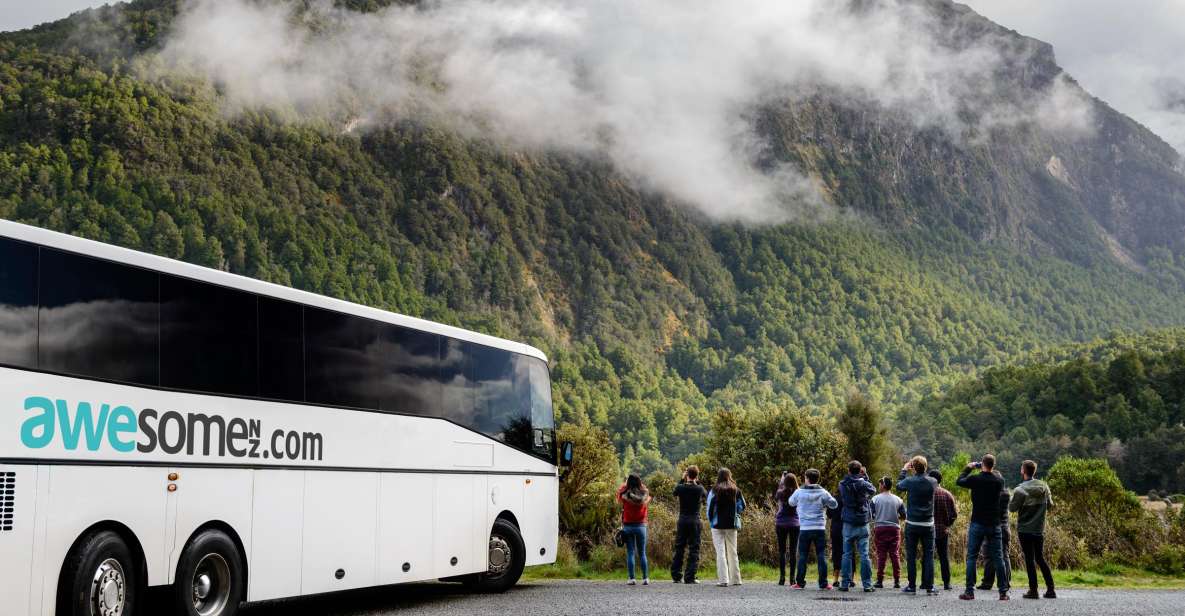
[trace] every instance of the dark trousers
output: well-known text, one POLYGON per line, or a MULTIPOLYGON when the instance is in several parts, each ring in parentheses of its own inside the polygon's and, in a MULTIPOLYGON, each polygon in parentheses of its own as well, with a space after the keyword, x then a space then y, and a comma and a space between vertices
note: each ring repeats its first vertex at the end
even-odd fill
POLYGON ((917 547, 920 542, 922 549, 922 574, 921 589, 928 590, 934 590, 934 552, 935 536, 933 527, 913 525, 907 523, 904 531, 907 566, 908 587, 916 589, 917 573, 917 547))
POLYGON ((797 549, 799 534, 799 527, 776 527, 776 531, 778 547, 780 572, 780 577, 783 581, 788 578, 792 580, 796 580, 796 571, 797 549), (789 576, 787 576, 787 564, 789 564, 789 576))
POLYGON ((672 559, 672 579, 677 582, 695 580, 697 576, 702 527, 698 517, 686 519, 680 516, 676 529, 676 535, 674 553, 672 559), (685 547, 687 552, 686 568, 684 570, 684 551, 685 547))
POLYGON ((985 561, 984 573, 981 588, 990 590, 996 583, 998 577, 1000 583, 998 584, 1001 588, 1005 588, 1004 579, 1011 580, 1011 573, 1010 550, 1011 536, 1009 524, 1001 524, 1000 529, 1002 558, 1004 574, 1000 576, 997 575, 996 567, 993 558, 987 557, 985 561))
POLYGON ((997 525, 986 525, 975 522, 971 522, 968 532, 968 542, 966 556, 966 593, 974 595, 977 567, 977 561, 981 549, 986 549, 989 561, 994 561, 995 566, 1002 572, 999 576, 1000 593, 1006 593, 1009 589, 1009 579, 1007 575, 1004 554, 1001 549, 1001 527, 997 525))
POLYGON ((937 559, 940 565, 940 570, 944 588, 951 588, 951 571, 949 549, 949 537, 948 533, 945 529, 941 532, 937 532, 935 539, 935 550, 937 559))
POLYGON ((1039 567, 1048 591, 1054 590, 1054 582, 1051 570, 1044 556, 1044 536, 1040 534, 1019 533, 1018 537, 1024 556, 1030 591, 1035 594, 1038 590, 1038 582, 1037 571, 1039 567))
POLYGON ((806 572, 809 549, 813 544, 817 560, 818 574, 818 583, 820 588, 824 588, 828 585, 826 552, 827 546, 827 533, 822 530, 801 530, 799 534, 797 573, 796 584, 805 587, 806 572))

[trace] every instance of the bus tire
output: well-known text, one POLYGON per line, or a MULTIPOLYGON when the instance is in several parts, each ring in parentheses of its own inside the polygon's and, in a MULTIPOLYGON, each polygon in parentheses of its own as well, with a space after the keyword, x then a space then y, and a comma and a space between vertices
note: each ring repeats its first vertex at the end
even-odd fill
POLYGON ((235 616, 244 597, 245 583, 243 559, 233 540, 220 530, 208 529, 200 533, 190 541, 182 553, 177 566, 177 573, 173 587, 174 601, 176 613, 188 616, 235 616))
POLYGON ((125 541, 118 533, 108 530, 100 530, 87 535, 78 541, 64 563, 60 581, 56 613, 60 616, 132 616, 135 611, 140 586, 138 561, 125 541))
POLYGON ((517 583, 524 569, 526 557, 525 545, 518 528, 511 522, 501 518, 496 520, 491 531, 489 546, 490 552, 488 570, 471 578, 470 585, 473 589, 481 592, 498 593, 505 592, 517 583))

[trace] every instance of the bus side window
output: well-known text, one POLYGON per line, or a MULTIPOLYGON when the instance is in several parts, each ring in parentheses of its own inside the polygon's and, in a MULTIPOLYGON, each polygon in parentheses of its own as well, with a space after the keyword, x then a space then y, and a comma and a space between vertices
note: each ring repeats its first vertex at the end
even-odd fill
POLYGON ((0 363, 19 367, 36 368, 37 358, 37 304, 36 279, 38 250, 36 246, 0 237, 0 363))
POLYGON ((257 300, 253 294, 163 274, 160 278, 161 316, 161 385, 165 387, 222 394, 254 396, 258 394, 258 357, 257 300))
POLYGON ((39 368, 83 376, 155 386, 159 384, 159 328, 158 273, 94 258, 65 253, 54 249, 42 248, 40 252, 39 293, 39 368))
POLYGON ((303 330, 303 309, 301 305, 281 300, 260 296, 258 300, 259 321, 259 395, 266 398, 298 402, 305 401, 305 372, 303 330))

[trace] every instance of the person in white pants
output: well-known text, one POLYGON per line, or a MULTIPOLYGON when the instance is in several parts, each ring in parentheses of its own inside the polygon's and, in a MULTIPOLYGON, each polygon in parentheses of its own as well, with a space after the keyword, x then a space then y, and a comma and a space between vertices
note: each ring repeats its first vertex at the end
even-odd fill
POLYGON ((737 548, 737 534, 741 526, 740 514, 745 509, 745 502, 742 494, 734 482, 730 471, 726 468, 720 468, 717 481, 707 498, 707 510, 716 554, 718 586, 742 585, 737 548))

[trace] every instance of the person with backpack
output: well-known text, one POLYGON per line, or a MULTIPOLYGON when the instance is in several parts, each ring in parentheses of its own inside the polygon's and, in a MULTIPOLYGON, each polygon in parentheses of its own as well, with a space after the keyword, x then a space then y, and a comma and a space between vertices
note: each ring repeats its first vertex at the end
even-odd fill
POLYGON ((745 501, 728 468, 719 468, 716 484, 707 496, 708 516, 712 530, 712 536, 716 554, 718 586, 725 587, 731 585, 738 586, 742 584, 737 549, 737 534, 741 526, 741 514, 745 507, 745 501))
POLYGON ((796 583, 792 588, 798 590, 805 589, 806 568, 808 561, 808 551, 813 546, 817 560, 818 576, 818 585, 821 590, 831 590, 832 586, 828 582, 826 551, 826 511, 838 508, 838 501, 819 485, 820 473, 817 469, 809 469, 804 474, 805 484, 792 493, 788 501, 789 505, 796 508, 800 522, 796 583))
POLYGON ((955 522, 959 514, 957 502, 952 494, 942 486, 943 474, 937 469, 931 469, 928 474, 936 481, 937 486, 934 497, 935 517, 935 547, 936 557, 939 562, 944 589, 948 591, 952 590, 949 551, 949 530, 955 522))
POLYGON ((916 594, 918 590, 917 581, 917 547, 920 542, 922 548, 922 574, 921 587, 930 596, 937 594, 934 588, 934 544, 935 540, 934 519, 934 497, 937 487, 937 482, 927 474, 928 468, 928 461, 923 456, 915 456, 900 471, 897 489, 907 493, 908 502, 905 532, 906 555, 908 574, 908 586, 903 591, 908 594, 916 594))
POLYGON ((1022 463, 1021 471, 1022 481, 1013 491, 1008 510, 1018 513, 1018 537, 1024 556, 1029 585, 1029 590, 1023 597, 1027 599, 1039 599, 1037 572, 1039 568, 1046 587, 1045 599, 1057 599, 1051 570, 1044 556, 1044 538, 1046 513, 1053 505, 1051 491, 1047 483, 1036 479, 1037 463, 1031 460, 1027 460, 1022 463))
POLYGON ((676 527, 676 537, 672 563, 672 578, 675 583, 698 584, 697 577, 702 528, 700 518, 700 507, 707 493, 704 487, 697 483, 699 471, 698 466, 692 465, 686 469, 680 482, 674 489, 674 494, 679 502, 679 515, 676 527), (684 554, 685 550, 687 554, 686 566, 684 569, 684 554))
POLYGON ((889 476, 884 476, 879 483, 880 493, 872 499, 872 506, 874 521, 873 537, 877 555, 877 581, 874 588, 884 588, 884 581, 886 562, 891 560, 893 577, 893 588, 900 588, 900 552, 901 536, 900 521, 906 517, 906 511, 902 499, 892 493, 893 483, 889 476))
POLYGON ((869 554, 869 531, 868 526, 872 518, 870 500, 878 491, 868 479, 863 466, 859 461, 852 460, 848 467, 849 473, 841 482, 840 487, 843 503, 842 517, 843 527, 843 537, 842 579, 839 590, 846 593, 854 584, 853 577, 856 557, 860 559, 860 572, 863 589, 866 593, 875 592, 872 583, 872 566, 869 554))
POLYGON ((956 485, 971 490, 972 512, 968 535, 966 558, 966 589, 959 599, 968 601, 975 600, 977 560, 980 550, 986 545, 989 559, 993 561, 996 570, 1000 572, 999 597, 1001 601, 1009 600, 1009 582, 1002 549, 999 516, 1000 493, 1005 489, 1002 477, 994 473, 995 457, 986 453, 980 462, 967 464, 957 480, 956 485))
POLYGON ((788 559, 790 567, 789 579, 793 582, 796 578, 796 564, 798 537, 800 528, 800 523, 796 508, 789 504, 789 498, 799 487, 797 477, 792 473, 784 471, 779 482, 778 488, 774 495, 774 499, 777 504, 775 519, 775 530, 778 548, 780 575, 778 585, 785 585, 787 577, 786 569, 788 559))
POLYGON ((640 562, 643 578, 642 585, 649 585, 648 572, 648 563, 646 551, 648 537, 647 528, 648 505, 651 500, 651 495, 639 476, 631 474, 617 492, 617 499, 622 507, 622 528, 621 533, 625 541, 627 557, 628 585, 636 585, 635 570, 635 553, 640 562))

